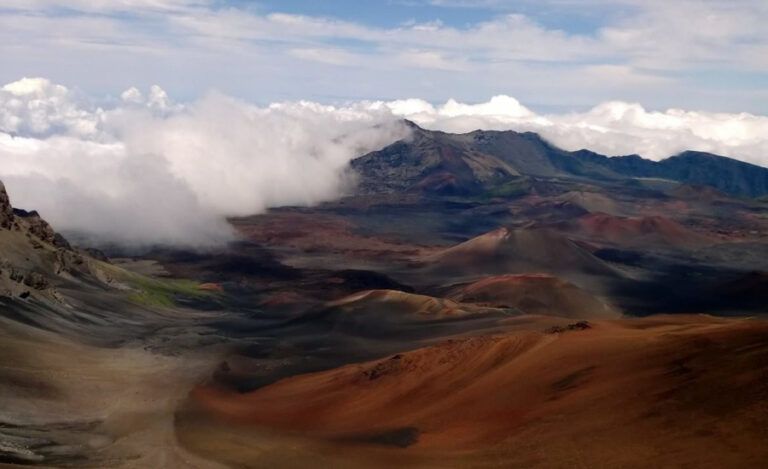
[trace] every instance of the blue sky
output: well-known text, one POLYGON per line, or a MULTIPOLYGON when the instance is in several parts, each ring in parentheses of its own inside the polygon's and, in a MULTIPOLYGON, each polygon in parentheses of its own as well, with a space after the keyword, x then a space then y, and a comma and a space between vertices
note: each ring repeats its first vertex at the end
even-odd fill
POLYGON ((428 2, 387 0, 366 2, 347 0, 328 2, 311 2, 299 0, 289 0, 285 1, 273 0, 261 2, 234 2, 239 5, 251 5, 258 3, 258 8, 266 12, 280 12, 316 16, 334 17, 381 27, 393 27, 410 21, 427 22, 439 19, 447 24, 455 26, 462 26, 489 19, 498 13, 498 9, 482 5, 472 8, 457 6, 442 7, 433 5, 428 2))
POLYGON ((546 26, 576 33, 594 32, 609 16, 618 15, 633 8, 626 5, 614 5, 607 8, 586 10, 580 6, 566 3, 553 3, 530 1, 477 1, 473 2, 457 1, 436 2, 424 0, 398 0, 364 1, 342 0, 338 1, 272 0, 259 2, 247 1, 221 2, 220 6, 233 5, 243 8, 254 8, 258 11, 275 13, 280 12, 304 15, 334 17, 380 27, 394 27, 410 22, 420 22, 424 23, 438 20, 449 26, 458 27, 467 27, 482 21, 489 21, 502 14, 517 13, 529 16, 546 26))
POLYGON ((213 89, 259 103, 304 99, 333 103, 351 100, 419 97, 434 103, 452 98, 469 102, 484 101, 496 94, 506 94, 541 112, 580 110, 608 100, 636 101, 651 109, 684 108, 710 111, 768 113, 768 2, 761 0, 383 0, 379 1, 215 0, 4 0, 0 9, 0 79, 4 84, 25 76, 43 76, 90 95, 115 97, 130 86, 160 85, 178 100, 194 99, 213 89))

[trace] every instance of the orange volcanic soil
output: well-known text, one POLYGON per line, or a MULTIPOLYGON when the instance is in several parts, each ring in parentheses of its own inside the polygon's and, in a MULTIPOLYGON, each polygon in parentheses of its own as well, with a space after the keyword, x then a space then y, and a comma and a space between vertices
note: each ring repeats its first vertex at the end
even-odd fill
POLYGON ((617 244, 637 244, 648 243, 655 244, 659 243, 678 247, 697 246, 711 242, 707 237, 687 228, 674 220, 660 216, 652 216, 632 218, 619 217, 601 213, 592 213, 580 218, 578 222, 578 227, 581 234, 592 239, 598 239, 617 244))
POLYGON ((456 301, 481 304, 499 307, 515 308, 526 314, 555 315, 563 317, 587 319, 595 318, 614 318, 620 316, 620 312, 608 304, 573 284, 548 274, 511 274, 489 277, 455 289, 449 296, 456 301))
POLYGON ((248 428, 267 428, 350 447, 381 449, 384 444, 390 452, 429 458, 433 467, 758 467, 768 459, 768 323, 761 321, 689 316, 596 321, 586 330, 557 333, 523 331, 497 336, 458 339, 375 361, 292 377, 243 395, 211 386, 197 388, 192 394, 197 406, 217 424, 248 428), (400 435, 393 444, 385 435, 400 435))
POLYGON ((452 300, 392 290, 369 290, 353 294, 328 304, 328 306, 338 308, 349 314, 361 314, 367 312, 384 312, 389 311, 392 315, 421 317, 433 319, 466 314, 465 310, 457 303, 452 300))
POLYGON ((377 340, 388 340, 407 341, 409 337, 420 336, 443 337, 482 327, 503 327, 503 322, 520 316, 504 309, 472 304, 459 303, 450 299, 403 292, 395 290, 366 290, 325 304, 316 319, 332 324, 333 331, 339 333, 343 331, 357 336, 362 335, 377 340))

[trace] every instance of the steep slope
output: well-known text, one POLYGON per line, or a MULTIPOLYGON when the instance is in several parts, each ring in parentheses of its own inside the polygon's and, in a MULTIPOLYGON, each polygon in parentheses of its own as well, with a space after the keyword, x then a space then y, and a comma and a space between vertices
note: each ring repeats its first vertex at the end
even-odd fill
POLYGON ((0 228, 5 229, 10 229, 13 225, 15 216, 14 218, 13 208, 6 190, 4 184, 0 181, 0 228))
POLYGON ((362 193, 382 193, 405 191, 411 191, 455 195, 468 195, 518 175, 517 171, 502 161, 473 148, 460 138, 446 133, 427 131, 411 124, 412 134, 407 140, 402 140, 380 150, 361 157, 352 162, 352 167, 361 177, 359 189, 362 193))
POLYGON ((90 275, 89 257, 73 249, 63 237, 57 233, 35 212, 28 212, 12 208, 5 186, 0 183, 0 296, 24 299, 36 296, 45 301, 55 301, 57 297, 54 287, 74 278, 90 275))
POLYGON ((95 252, 96 258, 87 251, 75 248, 36 213, 13 208, 4 187, 0 182, 0 321, 19 322, 72 339, 91 344, 118 344, 157 328, 159 323, 168 324, 189 313, 176 308, 176 300, 205 300, 217 293, 197 289, 197 283, 176 279, 159 279, 132 272, 110 263, 102 254, 95 252))
POLYGON ((562 150, 551 144, 535 133, 529 132, 520 133, 513 131, 488 131, 478 130, 455 138, 471 140, 470 147, 491 155, 508 164, 522 175, 540 177, 558 177, 573 176, 594 178, 600 180, 608 178, 614 178, 618 176, 614 171, 598 161, 578 158, 573 153, 562 150))

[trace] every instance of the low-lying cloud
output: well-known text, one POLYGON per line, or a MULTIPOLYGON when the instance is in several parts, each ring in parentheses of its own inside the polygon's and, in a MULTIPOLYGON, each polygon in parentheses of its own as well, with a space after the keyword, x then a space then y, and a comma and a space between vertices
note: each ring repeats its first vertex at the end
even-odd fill
POLYGON ((84 232, 99 240, 129 244, 164 243, 195 245, 219 244, 232 236, 224 217, 260 213, 269 207, 292 204, 308 205, 335 198, 351 185, 345 167, 353 157, 381 147, 406 135, 405 128, 392 113, 325 106, 306 102, 277 104, 261 108, 214 93, 188 105, 173 104, 159 87, 144 93, 134 88, 123 93, 121 102, 107 110, 79 103, 71 91, 38 78, 6 85, 0 93, 0 156, 3 162, 0 173, 16 206, 36 209, 59 229, 84 232))
POLYGON ((0 174, 17 206, 37 210, 60 230, 79 231, 99 241, 134 245, 164 243, 198 246, 222 243, 233 236, 225 217, 251 214, 282 205, 311 205, 338 197, 355 184, 347 171, 349 160, 408 135, 400 119, 407 118, 427 128, 456 132, 484 129, 536 131, 555 144, 569 150, 585 148, 610 155, 637 153, 657 160, 688 149, 714 152, 765 166, 768 162, 768 117, 745 114, 729 114, 670 110, 652 113, 636 103, 606 102, 580 114, 538 115, 509 96, 498 96, 482 104, 463 104, 451 100, 439 107, 418 99, 384 102, 364 101, 334 107, 311 102, 289 102, 260 107, 214 92, 192 103, 175 104, 165 91, 155 85, 148 90, 128 89, 110 106, 100 107, 70 89, 43 79, 23 79, 0 88, 0 174))

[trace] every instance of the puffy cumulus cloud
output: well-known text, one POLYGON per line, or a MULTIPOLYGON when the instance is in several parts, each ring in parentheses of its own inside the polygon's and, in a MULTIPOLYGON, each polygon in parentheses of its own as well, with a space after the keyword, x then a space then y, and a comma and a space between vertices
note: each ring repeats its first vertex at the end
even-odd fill
POLYGON ((686 150, 704 151, 727 156, 763 166, 768 166, 768 117, 744 113, 735 114, 688 111, 677 109, 671 109, 661 112, 647 110, 637 103, 609 102, 598 105, 585 113, 549 117, 553 124, 542 129, 542 134, 560 146, 567 149, 587 148, 610 155, 620 155, 636 153, 648 158, 659 160, 686 150))
POLYGON ((658 160, 685 150, 708 151, 768 166, 768 117, 749 114, 727 114, 679 110, 651 111, 636 103, 606 102, 584 112, 540 115, 509 96, 496 96, 483 103, 468 104, 450 100, 439 106, 420 99, 351 102, 339 107, 304 101, 276 103, 261 108, 214 92, 192 103, 174 103, 160 87, 126 89, 118 103, 107 109, 96 108, 65 87, 40 79, 25 79, 4 86, 0 92, 0 174, 17 206, 37 209, 59 229, 85 232, 98 240, 132 244, 165 243, 205 246, 226 241, 233 235, 225 217, 257 213, 280 205, 309 205, 336 198, 353 187, 347 164, 351 159, 407 136, 407 127, 400 123, 405 117, 427 128, 452 132, 467 132, 475 129, 537 131, 557 146, 571 150, 585 148, 609 155, 638 154, 658 160))
POLYGON ((183 109, 183 106, 171 102, 171 101, 165 90, 157 85, 150 86, 148 94, 145 96, 137 87, 131 87, 121 93, 120 98, 125 105, 132 105, 145 106, 152 110, 160 112, 166 112, 183 109))
POLYGON ((503 95, 498 95, 483 103, 470 104, 462 103, 452 99, 437 107, 426 101, 419 99, 408 99, 383 102, 384 101, 373 102, 368 106, 372 109, 386 109, 396 115, 410 120, 426 128, 456 133, 468 132, 476 129, 497 130, 517 130, 538 127, 545 127, 551 124, 550 120, 533 112, 514 98, 503 95))
POLYGON ((95 134, 101 111, 87 108, 67 87, 51 83, 48 79, 38 78, 24 78, 0 88, 0 131, 5 133, 43 136, 58 133, 72 134, 83 137, 95 134))

